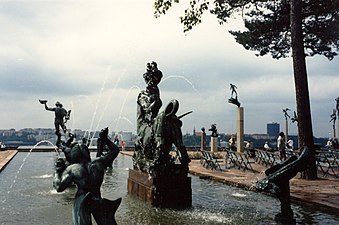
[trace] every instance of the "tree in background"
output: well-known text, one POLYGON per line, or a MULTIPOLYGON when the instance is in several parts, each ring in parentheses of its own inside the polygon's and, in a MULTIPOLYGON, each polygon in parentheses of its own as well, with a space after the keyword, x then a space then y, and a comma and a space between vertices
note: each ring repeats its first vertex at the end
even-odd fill
MULTIPOLYGON (((309 147, 313 151, 313 156, 309 163, 309 167, 301 176, 306 179, 317 179, 317 174, 310 104, 308 86, 306 63, 306 56, 322 55, 331 60, 336 56, 339 49, 339 0, 216 0, 212 1, 206 0, 190 0, 189 7, 185 10, 184 15, 179 18, 184 27, 184 32, 190 31, 195 26, 202 22, 202 17, 203 13, 208 12, 216 16, 220 24, 226 23, 231 16, 242 16, 246 30, 244 31, 230 31, 238 43, 242 45, 248 50, 256 51, 256 56, 261 56, 269 54, 276 59, 288 57, 292 51, 296 98, 298 125, 298 137, 300 145, 309 147)), ((155 0, 154 6, 156 18, 170 9, 174 3, 179 3, 179 0, 155 0)))

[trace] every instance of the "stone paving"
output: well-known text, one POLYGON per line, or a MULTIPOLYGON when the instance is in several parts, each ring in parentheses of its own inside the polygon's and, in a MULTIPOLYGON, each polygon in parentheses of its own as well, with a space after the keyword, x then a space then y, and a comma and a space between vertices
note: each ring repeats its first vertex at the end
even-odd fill
MULTIPOLYGON (((317 205, 332 209, 338 212, 339 208, 339 178, 334 178, 328 177, 324 178, 319 174, 319 180, 307 180, 301 179, 297 176, 290 181, 290 185, 291 199, 297 202, 317 205)), ((266 176, 263 172, 266 168, 260 165, 252 165, 255 172, 247 170, 243 171, 236 168, 226 169, 222 166, 223 171, 207 169, 200 164, 200 160, 193 160, 190 164, 190 173, 200 176, 228 184, 251 190, 251 187, 259 180, 266 176)))
POLYGON ((6 165, 10 162, 12 158, 16 155, 17 151, 18 150, 8 150, 4 151, 0 151, 0 172, 4 169, 6 165))
MULTIPOLYGON (((297 176, 290 181, 291 200, 300 203, 321 206, 339 213, 339 178, 326 177, 324 178, 319 172, 317 180, 307 180, 301 179, 297 176)), ((231 168, 227 169, 225 163, 221 164, 222 171, 207 169, 201 165, 200 160, 192 160, 189 166, 189 171, 191 174, 199 176, 204 179, 211 179, 216 181, 246 189, 251 190, 253 186, 258 180, 262 179, 266 176, 264 172, 267 168, 256 163, 252 165, 254 172, 249 170, 240 170, 236 168, 231 168)), ((128 151, 121 152, 131 156, 134 152, 128 151)), ((195 154, 189 152, 189 155, 195 154)))

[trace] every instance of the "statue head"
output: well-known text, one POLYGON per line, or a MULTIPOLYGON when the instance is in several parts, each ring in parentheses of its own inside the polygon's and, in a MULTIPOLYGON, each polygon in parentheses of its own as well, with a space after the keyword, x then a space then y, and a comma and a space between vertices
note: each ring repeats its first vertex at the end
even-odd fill
POLYGON ((108 127, 105 127, 107 128, 102 129, 100 133, 99 132, 99 137, 102 138, 107 138, 108 136, 108 127))
POLYGON ((157 63, 153 61, 151 63, 147 63, 146 68, 146 72, 143 76, 147 85, 150 86, 155 86, 159 84, 162 78, 162 73, 157 67, 157 63))
POLYGON ((56 107, 62 107, 63 105, 58 101, 55 103, 56 107))
POLYGON ((59 158, 58 158, 55 164, 55 167, 58 172, 61 172, 65 170, 66 168, 66 164, 64 160, 65 159, 59 158))

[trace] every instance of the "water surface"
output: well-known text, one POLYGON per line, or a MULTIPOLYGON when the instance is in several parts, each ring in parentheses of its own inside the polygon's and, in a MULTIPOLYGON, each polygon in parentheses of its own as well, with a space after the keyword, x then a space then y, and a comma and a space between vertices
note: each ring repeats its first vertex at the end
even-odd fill
MULTIPOLYGON (((192 192, 193 206, 185 210, 167 210, 154 208, 127 194, 127 187, 128 169, 133 167, 131 157, 120 154, 114 162, 112 170, 107 171, 102 188, 102 196, 111 200, 122 197, 122 202, 116 214, 116 219, 119 225, 210 225, 233 224, 275 224, 274 215, 280 211, 280 202, 275 198, 258 193, 247 191, 209 180, 201 179, 192 175, 192 192)), ((72 206, 76 187, 69 188, 64 193, 57 193, 52 186, 54 163, 56 156, 55 151, 45 153, 18 153, 8 166, 0 174, 0 224, 9 225, 27 224, 32 225, 59 225, 72 224, 72 206)), ((332 214, 319 208, 302 206, 293 204, 293 208, 298 224, 339 224, 339 215, 332 214)))

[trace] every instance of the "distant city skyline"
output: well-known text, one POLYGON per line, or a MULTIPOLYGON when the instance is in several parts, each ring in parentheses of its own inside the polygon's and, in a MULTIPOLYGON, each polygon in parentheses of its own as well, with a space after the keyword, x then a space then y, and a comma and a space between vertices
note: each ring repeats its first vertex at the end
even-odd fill
MULTIPOLYGON (((136 99, 139 92, 146 87, 142 76, 146 69, 146 63, 156 61, 164 76, 159 86, 163 109, 171 99, 177 99, 180 104, 178 115, 193 110, 193 113, 183 118, 182 133, 191 132, 194 127, 199 130, 203 127, 207 128, 216 123, 219 133, 236 133, 236 107, 226 102, 230 95, 230 83, 236 85, 240 103, 244 107, 245 133, 266 133, 266 123, 276 122, 280 124, 280 129, 284 131, 285 118, 282 109, 289 108, 292 114, 296 109, 294 84, 291 58, 273 60, 270 56, 256 57, 255 52, 244 50, 227 31, 243 29, 242 20, 234 19, 221 26, 212 15, 205 15, 204 22, 187 33, 183 33, 183 27, 179 19, 184 9, 179 6, 170 10, 166 16, 154 19, 153 0, 133 1, 129 0, 121 1, 33 1, 5 1, 1 3, 0 13, 2 33, 0 39, 0 106, 1 128, 53 127, 54 115, 43 108, 38 99, 47 99, 49 106, 54 106, 56 100, 62 102, 65 108, 72 111, 67 127, 71 129, 77 128, 90 131, 108 127, 112 131, 136 131, 136 99)), ((339 68, 338 57, 329 62, 324 56, 307 57, 307 66, 314 137, 328 137, 332 135, 332 125, 329 121, 338 96, 339 68)), ((297 134, 296 123, 289 125, 289 134, 297 134)))

